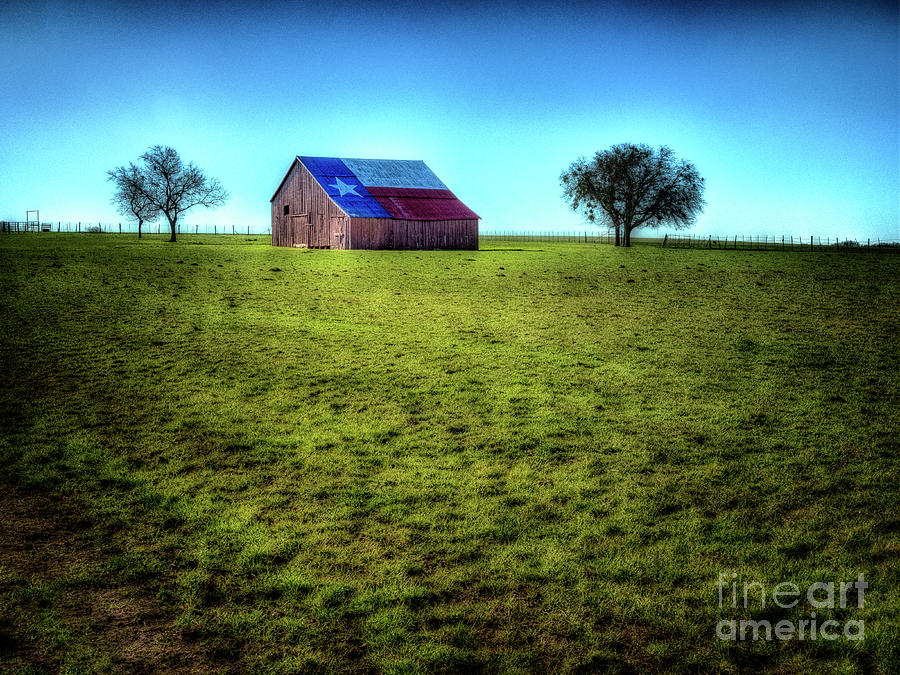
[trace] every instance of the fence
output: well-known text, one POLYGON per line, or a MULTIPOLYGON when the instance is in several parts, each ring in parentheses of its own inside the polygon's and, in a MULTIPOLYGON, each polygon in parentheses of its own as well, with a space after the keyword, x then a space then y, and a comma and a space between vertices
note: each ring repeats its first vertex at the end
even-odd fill
POLYGON ((604 243, 614 243, 614 233, 599 231, 590 232, 584 231, 542 231, 488 230, 479 232, 479 238, 483 241, 497 241, 504 240, 542 242, 604 243))
MULTIPOLYGON (((28 222, 0 221, 0 232, 25 232, 29 231, 83 233, 122 233, 137 234, 137 225, 133 223, 69 222, 60 221, 38 223, 33 221, 28 222)), ((479 232, 479 236, 482 241, 502 240, 506 239, 522 241, 571 242, 596 243, 614 243, 614 236, 611 232, 595 231, 549 231, 537 232, 492 230, 479 232)), ((240 225, 186 225, 178 225, 178 234, 271 235, 271 229, 269 225, 259 227, 240 225)), ((142 232, 146 234, 167 234, 168 224, 158 222, 143 225, 142 232)))
MULTIPOLYGON (((0 221, 0 232, 49 232, 137 234, 137 223, 68 222, 59 221, 39 223, 35 221, 24 222, 8 221, 0 221)), ((185 224, 176 226, 178 234, 268 235, 272 232, 269 226, 224 225, 220 224, 212 225, 185 224)), ((141 230, 145 234, 165 234, 169 232, 169 224, 157 223, 145 223, 141 230)))
MULTIPOLYGON (((871 249, 881 251, 900 252, 900 239, 874 239, 858 240, 849 238, 787 235, 741 235, 722 237, 711 235, 668 235, 660 238, 632 237, 634 243, 653 243, 669 248, 691 248, 745 250, 823 251, 871 249)), ((494 230, 479 233, 481 240, 486 242, 504 240, 526 242, 576 242, 614 244, 615 238, 613 231, 577 232, 545 231, 541 232, 503 231, 494 230)))
MULTIPOLYGON (((635 243, 656 243, 668 248, 692 248, 744 250, 842 251, 868 249, 891 252, 900 252, 900 239, 868 239, 864 241, 849 238, 781 235, 738 235, 723 237, 712 235, 668 234, 661 238, 631 237, 635 243)), ((560 231, 482 230, 479 234, 480 240, 485 243, 502 240, 524 242, 558 242, 615 244, 614 231, 560 231)), ((29 232, 112 233, 137 234, 137 225, 133 223, 72 222, 0 221, 0 232, 29 232)), ((178 226, 178 234, 246 235, 271 235, 270 226, 184 224, 178 226)), ((146 234, 167 234, 168 224, 158 222, 144 225, 142 232, 146 234)))
POLYGON ((867 249, 900 252, 900 239, 885 240, 880 238, 873 240, 869 238, 863 241, 849 238, 808 236, 809 238, 789 235, 749 235, 736 235, 727 237, 686 235, 666 235, 662 241, 662 246, 670 248, 697 248, 743 250, 820 251, 841 251, 867 249))

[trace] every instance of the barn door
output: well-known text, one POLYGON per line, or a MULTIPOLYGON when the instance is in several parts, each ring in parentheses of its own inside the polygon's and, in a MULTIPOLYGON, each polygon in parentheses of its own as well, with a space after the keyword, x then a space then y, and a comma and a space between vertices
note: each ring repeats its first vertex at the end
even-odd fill
POLYGON ((289 235, 291 239, 290 244, 292 247, 306 248, 310 246, 309 237, 309 214, 291 215, 290 222, 289 235))
POLYGON ((346 218, 340 216, 330 218, 331 225, 330 229, 332 238, 331 247, 333 248, 342 249, 346 248, 346 218))
POLYGON ((307 232, 308 246, 311 248, 324 248, 330 245, 327 234, 328 223, 323 214, 311 215, 308 223, 307 232))

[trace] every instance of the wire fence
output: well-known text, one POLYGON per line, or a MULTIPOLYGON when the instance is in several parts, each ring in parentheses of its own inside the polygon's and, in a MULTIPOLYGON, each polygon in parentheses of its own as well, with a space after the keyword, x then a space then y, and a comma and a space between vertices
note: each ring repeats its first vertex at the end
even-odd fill
MULTIPOLYGON (((22 232, 101 233, 137 234, 138 227, 136 223, 113 223, 74 221, 67 222, 63 221, 42 222, 32 221, 0 221, 0 231, 9 233, 22 232)), ((270 225, 260 226, 229 224, 178 224, 177 234, 249 235, 271 235, 270 225)), ((145 223, 141 229, 143 234, 166 234, 170 231, 168 223, 145 223)))
MULTIPOLYGON (((731 235, 725 236, 684 234, 668 234, 661 237, 632 237, 632 243, 657 245, 670 248, 715 249, 731 250, 840 251, 868 249, 891 252, 900 252, 900 239, 868 238, 864 240, 846 237, 782 235, 731 235)), ((492 230, 480 232, 481 241, 556 242, 574 242, 615 244, 615 236, 613 231, 549 231, 527 232, 511 230, 492 230)))
POLYGON ((814 236, 805 237, 790 235, 737 235, 722 237, 711 235, 698 235, 666 235, 661 241, 662 246, 670 248, 688 248, 748 250, 805 251, 832 251, 873 250, 892 252, 900 252, 900 239, 877 239, 868 238, 863 240, 846 237, 814 236))
POLYGON ((479 232, 479 239, 486 241, 497 241, 504 240, 542 242, 605 243, 614 243, 614 234, 603 231, 562 231, 556 230, 538 231, 494 230, 483 230, 479 232))
MULTIPOLYGON (((868 238, 864 240, 852 238, 786 235, 730 235, 726 236, 681 234, 668 234, 661 238, 631 237, 634 243, 654 244, 669 248, 714 249, 731 250, 832 251, 873 250, 889 252, 900 252, 900 239, 868 238)), ((596 230, 592 231, 582 230, 563 231, 557 230, 533 231, 492 229, 479 231, 479 239, 483 242, 507 241, 520 242, 564 242, 594 244, 615 244, 614 231, 596 230)), ((46 222, 28 221, 0 221, 0 232, 53 232, 72 233, 137 234, 137 223, 117 223, 61 221, 46 222)), ((271 235, 271 227, 267 225, 207 224, 182 224, 177 227, 178 234, 241 235, 271 235)), ((143 234, 167 234, 170 230, 166 223, 146 223, 142 228, 143 234)))

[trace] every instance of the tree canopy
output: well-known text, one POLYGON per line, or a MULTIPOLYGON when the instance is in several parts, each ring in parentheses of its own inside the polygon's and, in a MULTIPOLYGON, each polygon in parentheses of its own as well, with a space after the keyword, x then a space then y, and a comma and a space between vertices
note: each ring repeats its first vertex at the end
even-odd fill
POLYGON ((127 167, 118 167, 114 170, 108 172, 108 180, 113 181, 116 189, 111 202, 122 215, 133 217, 138 223, 138 239, 142 233, 142 226, 144 222, 151 222, 157 219, 159 215, 159 208, 151 202, 145 191, 146 182, 142 171, 132 163, 127 167))
POLYGON ((138 203, 144 203, 148 213, 164 214, 169 224, 171 235, 169 241, 176 241, 178 219, 183 213, 196 206, 212 208, 223 205, 230 195, 216 178, 207 177, 203 171, 192 162, 184 163, 175 149, 167 146, 155 145, 139 157, 140 166, 131 163, 128 167, 120 167, 108 172, 109 179, 115 182, 117 189, 116 195, 122 195, 130 200, 129 204, 136 199, 138 203))
POLYGON ((616 245, 630 246, 632 230, 644 226, 655 227, 668 223, 678 229, 690 227, 705 205, 703 194, 705 182, 693 164, 685 160, 678 160, 671 149, 665 146, 655 149, 643 144, 622 143, 596 153, 591 161, 581 158, 571 164, 560 176, 564 198, 574 211, 582 213, 589 223, 602 222, 615 229, 616 245))

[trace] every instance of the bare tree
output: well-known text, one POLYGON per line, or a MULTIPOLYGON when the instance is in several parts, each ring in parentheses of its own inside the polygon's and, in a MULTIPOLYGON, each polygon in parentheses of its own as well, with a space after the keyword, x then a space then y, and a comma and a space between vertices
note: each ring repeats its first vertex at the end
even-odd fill
POLYGON ((180 216, 191 208, 198 206, 213 208, 223 205, 230 195, 216 178, 207 177, 203 171, 192 162, 184 163, 175 149, 167 146, 155 145, 139 157, 143 166, 137 167, 132 163, 127 170, 120 166, 109 174, 131 176, 131 186, 142 194, 148 204, 158 212, 164 214, 170 226, 170 242, 176 242, 177 227, 180 216))
POLYGON ((615 245, 630 246, 632 230, 642 226, 655 227, 668 223, 679 229, 690 227, 705 205, 703 197, 704 180, 692 163, 677 159, 666 145, 655 150, 644 144, 637 145, 624 143, 596 153, 591 162, 579 157, 560 177, 564 198, 572 209, 582 213, 591 224, 599 220, 615 228, 615 245))
POLYGON ((113 181, 116 190, 110 204, 116 207, 118 212, 123 215, 136 218, 138 226, 138 238, 142 237, 142 226, 144 222, 152 222, 158 218, 159 210, 149 199, 145 191, 145 177, 138 167, 132 163, 127 167, 118 167, 114 170, 108 172, 108 180, 113 181))

